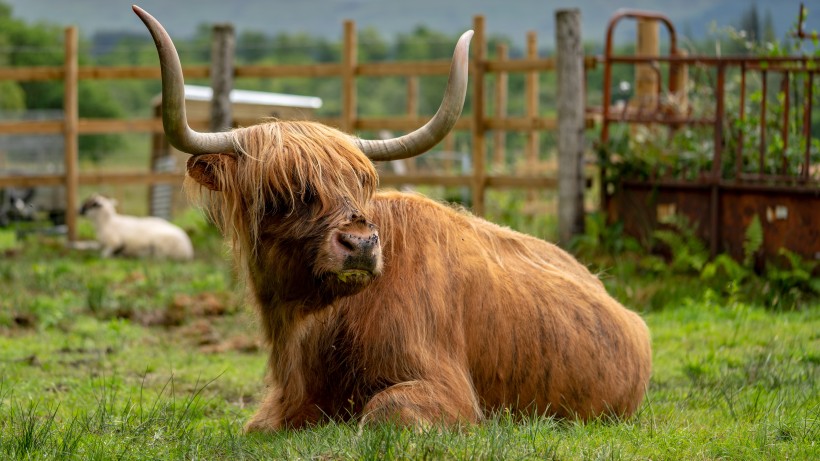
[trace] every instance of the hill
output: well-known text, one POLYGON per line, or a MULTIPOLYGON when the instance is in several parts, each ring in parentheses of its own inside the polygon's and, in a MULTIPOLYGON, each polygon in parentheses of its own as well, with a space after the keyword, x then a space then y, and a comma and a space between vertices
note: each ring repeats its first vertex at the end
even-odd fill
MULTIPOLYGON (((474 14, 485 15, 488 34, 507 36, 517 45, 523 45, 527 30, 537 31, 541 46, 551 46, 554 39, 554 14, 557 9, 571 7, 581 9, 585 42, 603 43, 607 22, 617 7, 607 0, 576 0, 572 2, 546 0, 412 0, 230 0, 182 0, 171 2, 164 0, 137 0, 139 5, 157 17, 167 28, 172 36, 191 36, 199 26, 228 21, 233 23, 237 31, 257 31, 269 34, 300 32, 332 39, 341 37, 342 23, 346 18, 355 20, 359 29, 373 27, 386 37, 411 30, 420 25, 453 35, 470 28, 474 14)), ((782 37, 796 20, 800 0, 691 0, 684 2, 661 0, 634 0, 631 4, 617 2, 618 6, 657 11, 667 15, 675 24, 679 32, 684 31, 699 39, 708 34, 713 24, 719 26, 738 25, 741 15, 755 4, 761 16, 771 14, 777 36, 782 37)), ((11 6, 13 15, 28 22, 45 22, 62 25, 77 25, 85 38, 104 32, 144 32, 143 26, 131 11, 130 5, 136 0, 77 0, 56 2, 52 0, 0 0, 11 6)), ((820 10, 809 16, 808 29, 820 29, 820 10)), ((629 38, 632 31, 623 26, 623 31, 629 38)))

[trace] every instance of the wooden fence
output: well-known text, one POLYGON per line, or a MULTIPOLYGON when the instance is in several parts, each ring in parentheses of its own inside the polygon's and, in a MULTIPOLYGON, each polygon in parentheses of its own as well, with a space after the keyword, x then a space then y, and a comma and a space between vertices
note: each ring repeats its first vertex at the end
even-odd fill
MULTIPOLYGON (((527 53, 524 59, 507 59, 505 49, 500 47, 495 60, 488 59, 484 16, 475 16, 473 23, 474 35, 471 45, 470 75, 473 109, 471 114, 463 114, 454 130, 469 130, 472 134, 472 173, 462 175, 410 173, 401 175, 386 173, 380 175, 381 185, 418 184, 470 187, 473 211, 479 215, 484 215, 485 189, 493 188, 557 189, 557 177, 540 175, 491 174, 485 162, 490 156, 496 162, 503 158, 503 142, 495 142, 495 151, 489 156, 486 148, 487 133, 492 130, 497 141, 507 131, 527 132, 526 155, 530 162, 537 157, 539 132, 557 130, 558 122, 555 118, 539 116, 538 74, 556 71, 556 59, 537 57, 537 38, 534 33, 527 34, 527 53), (526 115, 513 117, 506 114, 507 73, 527 74, 525 89, 526 115), (487 91, 487 75, 497 74, 493 95, 487 91), (494 97, 496 111, 491 117, 486 114, 487 100, 494 97)), ((78 160, 78 135, 134 132, 157 133, 163 131, 160 118, 130 119, 91 119, 78 117, 78 83, 82 80, 123 79, 160 79, 159 66, 96 67, 78 65, 78 35, 76 27, 65 30, 65 61, 61 67, 0 68, 0 79, 22 81, 62 80, 65 86, 63 119, 56 121, 22 121, 0 122, 0 135, 41 134, 62 134, 65 141, 65 168, 63 174, 46 174, 31 176, 0 176, 0 188, 12 186, 24 187, 62 184, 66 190, 66 220, 69 240, 75 240, 79 185, 124 184, 150 185, 181 182, 182 176, 176 173, 139 172, 117 173, 89 173, 80 171, 78 160)), ((305 65, 246 65, 233 67, 234 78, 335 77, 342 79, 341 116, 318 120, 348 132, 386 130, 410 131, 426 123, 429 117, 417 115, 417 80, 419 76, 448 75, 450 60, 415 62, 357 62, 356 24, 348 20, 343 27, 342 57, 340 62, 305 65), (392 117, 360 117, 357 113, 356 79, 360 77, 381 77, 398 76, 408 78, 408 110, 406 114, 392 117)), ((187 79, 211 77, 212 69, 207 65, 183 67, 187 79)), ((582 70, 595 67, 595 57, 565 56, 564 61, 582 70)), ((581 114, 577 131, 582 133, 584 125, 584 102, 582 98, 575 113, 581 114)), ((208 121, 191 119, 191 126, 208 127, 208 121)), ((580 30, 565 31, 580 43, 580 30)), ((572 144, 573 154, 579 157, 581 146, 572 144)), ((578 189, 582 178, 576 175, 571 180, 578 189)), ((576 10, 568 10, 571 16, 581 14, 576 10)), ((571 77, 583 82, 583 75, 571 77)), ((568 27, 580 28, 578 21, 568 27)), ((559 49, 564 37, 558 36, 559 49)))

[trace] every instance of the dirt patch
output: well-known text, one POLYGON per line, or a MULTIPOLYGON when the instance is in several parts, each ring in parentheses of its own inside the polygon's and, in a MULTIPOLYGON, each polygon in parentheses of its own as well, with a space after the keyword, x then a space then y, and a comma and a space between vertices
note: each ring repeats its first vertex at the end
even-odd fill
POLYGON ((36 317, 31 313, 15 313, 13 316, 13 321, 15 326, 19 328, 32 328, 36 325, 37 321, 36 317))
POLYGON ((158 311, 146 312, 138 315, 137 321, 144 326, 180 326, 193 319, 224 316, 234 312, 230 302, 226 299, 226 295, 222 296, 208 292, 193 295, 183 294, 176 294, 164 311, 158 311))
POLYGON ((211 354, 222 353, 230 351, 236 351, 244 353, 253 353, 259 351, 261 347, 260 341, 244 336, 237 335, 226 340, 213 344, 201 346, 200 351, 211 354))

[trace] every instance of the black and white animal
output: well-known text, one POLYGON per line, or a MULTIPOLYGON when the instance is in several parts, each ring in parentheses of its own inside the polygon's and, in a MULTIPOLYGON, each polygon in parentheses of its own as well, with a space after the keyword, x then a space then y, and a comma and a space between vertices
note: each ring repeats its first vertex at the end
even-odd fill
POLYGON ((79 213, 91 221, 95 229, 97 240, 102 245, 102 257, 117 255, 135 257, 153 257, 180 260, 189 260, 193 258, 193 248, 190 238, 183 229, 159 217, 141 217, 121 215, 116 212, 117 201, 94 193, 83 204, 79 213))
POLYGON ((13 221, 33 221, 36 217, 37 209, 32 202, 36 192, 35 188, 24 188, 11 187, 4 189, 0 189, 0 226, 7 226, 13 221))

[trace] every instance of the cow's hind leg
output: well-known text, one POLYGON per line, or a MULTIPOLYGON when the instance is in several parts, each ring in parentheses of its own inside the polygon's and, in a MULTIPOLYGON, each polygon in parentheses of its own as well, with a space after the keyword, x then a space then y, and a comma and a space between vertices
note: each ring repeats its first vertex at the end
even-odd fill
POLYGON ((454 425, 460 423, 473 423, 481 420, 481 411, 476 398, 475 392, 469 379, 463 373, 455 372, 437 376, 431 379, 420 379, 396 384, 376 394, 365 406, 363 410, 362 424, 386 422, 405 426, 454 425))

